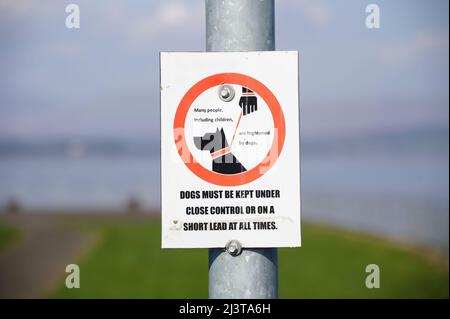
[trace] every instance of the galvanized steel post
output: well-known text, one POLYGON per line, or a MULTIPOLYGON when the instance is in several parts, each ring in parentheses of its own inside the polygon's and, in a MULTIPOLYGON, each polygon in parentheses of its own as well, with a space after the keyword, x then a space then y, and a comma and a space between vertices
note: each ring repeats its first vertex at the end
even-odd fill
MULTIPOLYGON (((278 257, 276 248, 269 248, 253 249, 240 247, 240 243, 231 237, 225 249, 209 249, 209 297, 217 299, 228 298, 242 298, 263 299, 278 298, 278 257)), ((271 51, 275 49, 274 6, 274 0, 206 0, 206 51, 271 51)))

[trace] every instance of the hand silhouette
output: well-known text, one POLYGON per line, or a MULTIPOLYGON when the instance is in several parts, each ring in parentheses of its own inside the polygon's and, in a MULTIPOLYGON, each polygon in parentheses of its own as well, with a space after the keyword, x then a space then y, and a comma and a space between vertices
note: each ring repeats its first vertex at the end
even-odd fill
POLYGON ((247 88, 243 87, 242 88, 242 95, 239 101, 239 104, 242 109, 243 113, 244 116, 251 113, 255 111, 257 111, 257 98, 254 93, 254 92, 247 88))

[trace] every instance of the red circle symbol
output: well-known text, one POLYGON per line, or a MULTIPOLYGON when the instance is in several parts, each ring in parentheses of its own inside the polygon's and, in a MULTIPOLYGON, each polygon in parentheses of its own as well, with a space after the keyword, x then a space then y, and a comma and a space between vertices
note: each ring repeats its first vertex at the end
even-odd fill
POLYGON ((205 78, 191 87, 181 100, 176 111, 174 122, 174 138, 178 153, 189 170, 202 179, 210 183, 223 186, 236 186, 246 184, 257 179, 266 173, 274 164, 282 150, 285 138, 285 119, 280 105, 278 101, 271 91, 263 84, 254 78, 238 73, 220 73, 205 78), (250 89, 261 97, 269 107, 274 123, 274 138, 271 147, 263 160, 257 165, 251 169, 238 174, 221 174, 207 169, 197 162, 191 153, 187 145, 185 137, 185 121, 189 110, 192 104, 198 96, 208 89, 223 84, 232 84, 244 86, 250 89))

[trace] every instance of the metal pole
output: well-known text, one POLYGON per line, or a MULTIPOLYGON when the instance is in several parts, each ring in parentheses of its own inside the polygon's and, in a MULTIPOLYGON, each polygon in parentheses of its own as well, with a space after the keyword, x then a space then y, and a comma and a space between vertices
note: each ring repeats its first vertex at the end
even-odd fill
MULTIPOLYGON (((251 249, 247 248, 242 249, 237 241, 230 241, 225 249, 209 249, 209 297, 214 299, 229 298, 235 299, 240 298, 265 299, 278 298, 278 257, 276 248, 251 249)), ((206 0, 206 51, 270 51, 275 49, 274 22, 274 0, 206 0)))

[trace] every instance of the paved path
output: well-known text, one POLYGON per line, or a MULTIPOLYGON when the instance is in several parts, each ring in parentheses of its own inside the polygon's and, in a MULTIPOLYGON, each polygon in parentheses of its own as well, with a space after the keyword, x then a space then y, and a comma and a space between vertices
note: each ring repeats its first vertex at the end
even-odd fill
POLYGON ((94 238, 87 234, 65 229, 47 218, 39 219, 33 216, 33 218, 8 218, 10 222, 20 229, 22 236, 18 241, 11 244, 0 255, 0 298, 37 298, 44 297, 55 288, 57 284, 65 279, 65 266, 71 263, 77 263, 82 255, 91 245, 94 238))

